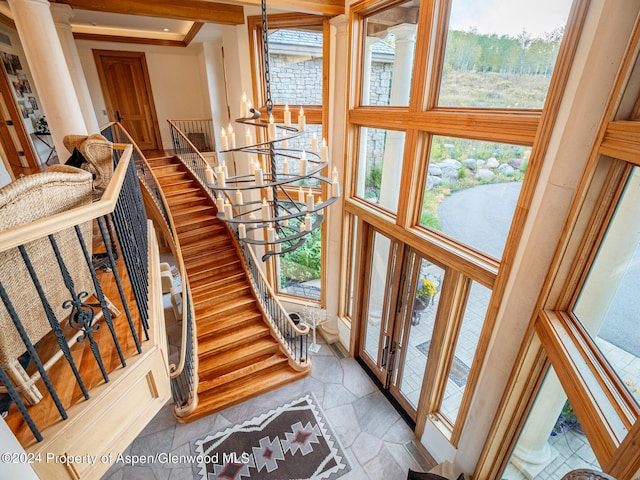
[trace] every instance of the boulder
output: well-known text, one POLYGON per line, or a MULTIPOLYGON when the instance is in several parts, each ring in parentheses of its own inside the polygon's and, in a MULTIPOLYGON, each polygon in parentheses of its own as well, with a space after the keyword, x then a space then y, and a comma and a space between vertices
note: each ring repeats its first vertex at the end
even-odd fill
POLYGON ((432 163, 429 164, 428 173, 429 175, 440 176, 442 173, 442 171, 439 165, 437 164, 430 164, 432 163))
POLYGON ((479 180, 489 180, 495 177, 495 175, 492 170, 486 169, 481 169, 475 174, 475 178, 479 180))
POLYGON ((500 164, 496 158, 495 157, 491 157, 487 160, 486 164, 488 168, 498 168, 500 164))
POLYGON ((515 171, 513 167, 511 165, 507 164, 503 164, 498 167, 498 172, 503 175, 509 177, 514 175, 515 171))
POLYGON ((463 165, 467 168, 472 171, 476 171, 478 166, 477 161, 478 160, 471 158, 469 158, 462 161, 463 165))

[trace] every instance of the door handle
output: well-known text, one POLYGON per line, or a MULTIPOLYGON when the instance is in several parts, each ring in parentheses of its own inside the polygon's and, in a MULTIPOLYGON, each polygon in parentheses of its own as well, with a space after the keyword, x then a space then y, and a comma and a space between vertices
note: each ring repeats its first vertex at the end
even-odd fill
POLYGON ((121 117, 118 110, 116 110, 116 118, 117 122, 121 122, 121 117))

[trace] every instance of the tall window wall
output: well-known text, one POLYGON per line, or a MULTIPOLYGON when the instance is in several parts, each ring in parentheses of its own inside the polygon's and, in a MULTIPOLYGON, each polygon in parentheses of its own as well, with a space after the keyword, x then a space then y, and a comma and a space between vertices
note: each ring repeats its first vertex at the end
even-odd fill
MULTIPOLYGON (((284 109, 289 109, 294 124, 301 107, 306 117, 305 134, 287 141, 287 148, 309 150, 314 136, 319 146, 324 138, 328 142, 326 122, 328 97, 327 71, 328 67, 328 20, 320 16, 283 14, 268 16, 269 30, 268 34, 270 74, 270 87, 273 105, 273 112, 276 122, 284 122, 284 109)), ((318 302, 322 302, 322 286, 323 282, 322 267, 324 263, 324 231, 319 229, 312 233, 301 247, 293 251, 273 258, 269 265, 269 273, 278 292, 282 295, 318 302)), ((262 52, 262 27, 261 18, 249 17, 249 30, 252 43, 254 84, 254 96, 263 115, 265 114, 266 90, 265 77, 258 52, 262 52)), ((324 198, 328 192, 322 192, 318 185, 304 184, 305 189, 311 187, 315 196, 324 198)), ((297 195, 297 189, 289 194, 297 195)))
POLYGON ((482 478, 493 478, 499 474, 504 478, 560 478, 573 468, 586 468, 604 471, 620 480, 636 479, 640 473, 640 337, 640 304, 637 293, 640 288, 640 85, 637 81, 640 70, 640 27, 637 20, 597 136, 560 242, 536 316, 530 341, 526 344, 514 369, 514 376, 500 406, 503 416, 494 426, 493 435, 499 436, 501 445, 511 445, 496 454, 485 448, 477 475, 482 478), (511 429, 507 425, 517 425, 523 421, 522 428, 511 429), (533 393, 536 400, 529 406, 533 393))
MULTIPOLYGON (((512 258, 524 218, 517 211, 531 200, 520 194, 527 182, 535 183, 544 152, 535 150, 536 131, 550 92, 563 86, 564 76, 553 82, 559 55, 572 49, 562 43, 566 28, 579 22, 570 19, 571 0, 540 4, 523 0, 511 2, 435 1, 363 0, 352 5, 352 84, 349 113, 349 157, 353 159, 345 207, 349 214, 397 243, 398 251, 406 247, 421 257, 424 265, 441 264, 437 281, 429 278, 427 267, 414 271, 416 287, 405 300, 403 290, 389 281, 387 263, 377 262, 375 254, 355 268, 355 275, 365 275, 356 296, 356 354, 370 355, 363 342, 376 342, 382 352, 386 345, 395 345, 399 334, 372 338, 372 326, 377 320, 370 305, 385 296, 379 290, 388 285, 391 303, 399 314, 382 315, 383 326, 393 323, 393 316, 402 315, 405 301, 413 302, 409 340, 402 345, 403 372, 411 370, 411 358, 422 360, 417 369, 417 392, 408 400, 415 408, 416 432, 421 435, 428 420, 455 446, 461 434, 502 291, 495 291, 496 278, 512 258), (425 318, 416 309, 419 286, 428 281, 435 286, 425 318), (423 335, 419 332, 422 327, 431 329, 423 335)), ((399 391, 407 390, 398 380, 402 374, 389 373, 399 391)), ((378 364, 386 364, 386 359, 378 352, 378 364)), ((365 249, 365 235, 359 248, 365 249)))

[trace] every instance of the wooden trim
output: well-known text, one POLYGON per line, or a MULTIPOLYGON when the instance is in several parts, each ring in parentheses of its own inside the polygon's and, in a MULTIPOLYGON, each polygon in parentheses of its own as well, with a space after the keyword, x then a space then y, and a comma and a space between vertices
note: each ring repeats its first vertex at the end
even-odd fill
POLYGON ((638 153, 640 150, 640 121, 610 121, 606 130, 599 150, 601 154, 621 159, 640 167, 640 157, 638 153))
POLYGON ((528 146, 533 145, 540 119, 540 113, 533 111, 515 111, 511 112, 482 110, 461 110, 457 111, 441 109, 423 112, 411 112, 405 107, 359 107, 350 111, 348 121, 352 123, 373 128, 381 128, 395 130, 407 130, 414 129, 428 132, 435 135, 450 136, 528 146))
POLYGON ((438 259, 441 264, 447 265, 463 273, 472 279, 491 289, 495 281, 498 269, 498 264, 495 260, 485 256, 469 248, 459 244, 435 232, 422 228, 406 229, 388 220, 380 211, 363 201, 351 199, 345 199, 345 211, 362 219, 390 237, 397 239, 414 248, 431 259, 438 259))
MULTIPOLYGON (((74 226, 112 212, 114 208, 125 176, 127 166, 131 158, 132 146, 127 144, 119 161, 112 178, 100 199, 88 205, 77 207, 42 219, 34 222, 0 231, 0 244, 4 251, 74 226)), ((123 145, 114 144, 114 149, 123 150, 123 145)))
POLYGON ((109 35, 84 33, 80 32, 74 32, 73 36, 75 40, 81 40, 101 42, 108 42, 123 43, 162 46, 177 47, 184 47, 184 41, 174 40, 158 39, 154 38, 129 36, 109 35))
POLYGON ((597 247, 604 237, 609 222, 614 214, 617 202, 624 189, 626 179, 631 170, 631 166, 619 161, 605 158, 601 158, 594 173, 590 177, 589 187, 581 201, 589 203, 591 215, 581 215, 582 207, 572 212, 571 218, 576 218, 574 226, 565 229, 564 235, 576 238, 576 242, 569 240, 566 245, 562 247, 565 257, 570 254, 573 259, 572 265, 567 265, 561 272, 555 269, 551 271, 557 275, 558 281, 551 283, 546 298, 546 308, 563 311, 571 310, 577 300, 581 286, 586 279, 591 265, 597 254, 597 247))
POLYGON ((101 42, 111 42, 137 44, 176 47, 187 47, 192 41, 197 34, 204 25, 204 22, 193 22, 189 31, 184 35, 183 40, 171 40, 156 38, 129 36, 96 34, 80 32, 74 32, 73 36, 75 40, 81 40, 101 42))
POLYGON ((2 13, 0 13, 0 23, 7 26, 12 29, 16 31, 16 26, 14 20, 11 18, 2 13))
POLYGON ((204 22, 193 22, 193 23, 190 29, 185 35, 182 41, 184 47, 187 47, 192 41, 202 28, 204 26, 204 22))
MULTIPOLYGON (((11 85, 4 66, 2 65, 0 73, 0 89, 4 105, 9 118, 0 118, 1 121, 11 120, 14 128, 15 137, 8 132, 4 145, 5 151, 8 156, 7 160, 10 164, 17 157, 21 163, 20 168, 31 168, 39 171, 41 167, 39 159, 36 153, 30 136, 25 126, 23 117, 18 108, 15 94, 11 85), (24 155, 20 155, 18 151, 22 151, 24 155)), ((12 172, 13 175, 17 176, 17 172, 12 172)), ((4 114, 0 114, 0 117, 4 117, 4 114)), ((16 167, 19 165, 11 164, 16 167)))
POLYGON ((152 2, 144 0, 111 0, 107 2, 100 0, 52 0, 52 3, 59 3, 66 4, 76 9, 124 14, 176 19, 232 25, 244 25, 244 10, 242 6, 199 0, 156 0, 152 2))
POLYGON ((521 347, 506 389, 501 401, 474 473, 474 478, 480 479, 501 478, 518 435, 524 425, 529 411, 534 402, 536 393, 545 377, 549 363, 538 338, 534 335, 533 330, 529 330, 528 335, 524 340, 521 347))
POLYGON ((638 407, 627 392, 625 396, 619 388, 608 390, 616 385, 600 371, 594 371, 593 358, 602 358, 594 343, 577 322, 560 313, 542 311, 536 323, 536 330, 545 348, 565 392, 576 413, 581 420, 581 425, 586 434, 592 449, 601 465, 606 465, 630 429, 633 412, 637 416, 638 407), (629 399, 635 406, 635 412, 629 411, 629 399), (620 401, 627 405, 627 412, 620 409, 620 401))
MULTIPOLYGON (((345 13, 345 4, 343 0, 268 0, 268 8, 276 8, 298 12, 303 12, 309 14, 329 16, 337 16, 345 13)), ((261 5, 261 0, 229 0, 229 3, 259 6, 261 5)))

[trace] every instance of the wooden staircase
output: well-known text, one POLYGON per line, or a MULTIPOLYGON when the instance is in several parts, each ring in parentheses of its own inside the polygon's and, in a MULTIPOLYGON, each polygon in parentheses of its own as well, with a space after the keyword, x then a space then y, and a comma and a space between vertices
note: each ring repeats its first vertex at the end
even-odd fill
POLYGON ((157 158, 148 161, 156 176, 169 205, 169 209, 175 225, 191 290, 197 330, 199 367, 198 404, 196 410, 187 416, 178 418, 182 422, 189 422, 306 376, 310 370, 299 372, 289 366, 287 356, 280 351, 279 346, 262 314, 241 260, 240 253, 226 225, 216 217, 217 211, 215 204, 189 170, 176 158, 157 158))

